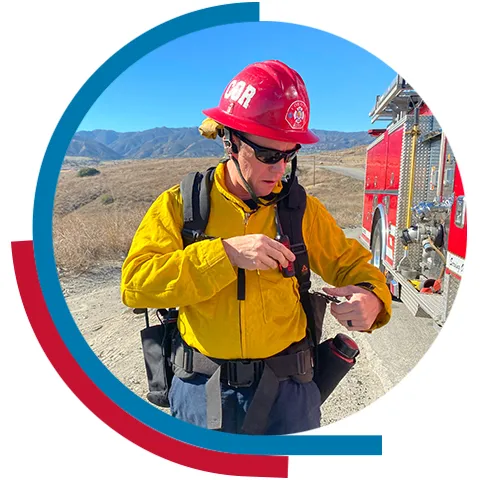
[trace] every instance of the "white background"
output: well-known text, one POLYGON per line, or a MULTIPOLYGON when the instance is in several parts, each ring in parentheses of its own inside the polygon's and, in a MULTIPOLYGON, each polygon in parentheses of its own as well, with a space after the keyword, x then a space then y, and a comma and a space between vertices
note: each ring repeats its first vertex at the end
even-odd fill
MULTIPOLYGON (((2 325, 0 332, 2 462, 0 468, 2 478, 23 478, 30 474, 42 478, 143 478, 173 474, 209 478, 215 475, 193 471, 166 461, 130 443, 96 418, 68 389, 48 361, 29 326, 14 280, 9 241, 31 239, 33 202, 39 168, 52 133, 69 102, 98 67, 125 44, 162 22, 197 9, 218 4, 212 1, 185 0, 181 2, 85 0, 74 2, 46 1, 14 1, 2 10, 0 21, 2 59, 0 81, 1 162, 2 252, 2 325)), ((261 1, 261 19, 289 22, 312 26, 339 35, 370 51, 406 77, 424 97, 449 137, 462 171, 468 200, 469 248, 464 280, 451 315, 442 333, 415 369, 391 392, 359 413, 321 430, 325 434, 383 434, 384 448, 383 457, 291 457, 289 478, 303 478, 304 474, 338 475, 339 471, 355 475, 356 479, 411 478, 461 478, 473 470, 478 447, 477 341, 476 280, 473 265, 479 265, 476 244, 478 213, 478 116, 479 108, 477 75, 479 30, 473 8, 466 1, 444 2, 393 2, 383 1, 285 2, 261 1)), ((241 39, 236 38, 236 48, 241 48, 241 39)))

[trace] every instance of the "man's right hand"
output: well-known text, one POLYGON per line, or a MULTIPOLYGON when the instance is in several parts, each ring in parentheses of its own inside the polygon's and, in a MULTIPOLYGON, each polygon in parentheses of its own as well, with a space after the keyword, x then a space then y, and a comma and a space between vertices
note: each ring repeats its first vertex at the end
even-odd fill
POLYGON ((286 269, 289 262, 295 261, 295 255, 281 243, 262 234, 250 234, 248 235, 233 237, 228 239, 222 240, 223 245, 232 265, 247 270, 265 270, 277 268, 279 264, 286 269))

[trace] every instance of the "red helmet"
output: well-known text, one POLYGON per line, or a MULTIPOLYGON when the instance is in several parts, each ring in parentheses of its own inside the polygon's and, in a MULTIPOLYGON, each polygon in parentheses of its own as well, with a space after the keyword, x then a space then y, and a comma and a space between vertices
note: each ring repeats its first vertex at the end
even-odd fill
POLYGON ((224 91, 219 103, 218 107, 203 110, 204 114, 223 125, 239 131, 281 141, 308 144, 316 143, 319 139, 312 131, 308 130, 310 111, 309 99, 304 82, 297 72, 278 60, 270 60, 262 62, 253 63, 241 71, 228 85, 224 91))

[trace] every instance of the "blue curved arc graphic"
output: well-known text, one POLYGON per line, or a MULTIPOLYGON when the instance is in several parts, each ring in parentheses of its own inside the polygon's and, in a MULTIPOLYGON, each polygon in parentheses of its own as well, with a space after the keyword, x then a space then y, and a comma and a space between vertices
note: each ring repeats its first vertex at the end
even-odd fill
POLYGON ((265 437, 242 436, 210 431, 177 420, 163 413, 133 393, 110 372, 91 350, 75 323, 65 301, 57 274, 53 247, 52 228, 53 207, 57 182, 62 163, 69 144, 84 116, 92 105, 113 80, 136 61, 157 48, 184 35, 204 29, 226 24, 259 21, 259 2, 225 5, 196 11, 169 21, 145 33, 121 49, 100 67, 79 91, 64 113, 49 143, 39 175, 34 204, 33 231, 35 258, 41 289, 52 318, 64 342, 75 359, 91 380, 116 404, 143 423, 167 435, 190 444, 222 452, 283 455, 341 454, 346 455, 381 455, 381 436, 341 436, 305 435, 269 437, 267 442, 265 437))

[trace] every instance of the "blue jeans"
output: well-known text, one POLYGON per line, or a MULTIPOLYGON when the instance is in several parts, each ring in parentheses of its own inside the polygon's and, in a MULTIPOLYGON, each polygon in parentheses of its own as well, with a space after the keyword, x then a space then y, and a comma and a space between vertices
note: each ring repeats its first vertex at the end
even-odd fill
MULTIPOLYGON (((271 410, 265 435, 277 435, 301 432, 320 427, 320 393, 316 384, 312 382, 301 384, 293 380, 289 379, 280 382, 278 394, 271 410)), ((195 425, 207 428, 207 408, 205 387, 208 377, 197 373, 192 379, 184 380, 174 376, 169 394, 171 413, 173 417, 195 425)), ((222 398, 222 431, 229 433, 240 433, 244 418, 255 392, 256 384, 249 387, 233 388, 222 382, 221 390, 222 398)))

